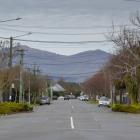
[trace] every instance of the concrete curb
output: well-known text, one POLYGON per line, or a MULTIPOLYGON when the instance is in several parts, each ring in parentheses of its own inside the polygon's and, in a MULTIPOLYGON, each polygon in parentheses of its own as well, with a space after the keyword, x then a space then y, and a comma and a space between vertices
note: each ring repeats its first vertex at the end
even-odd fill
POLYGON ((3 118, 8 116, 8 114, 0 114, 0 118, 3 118))

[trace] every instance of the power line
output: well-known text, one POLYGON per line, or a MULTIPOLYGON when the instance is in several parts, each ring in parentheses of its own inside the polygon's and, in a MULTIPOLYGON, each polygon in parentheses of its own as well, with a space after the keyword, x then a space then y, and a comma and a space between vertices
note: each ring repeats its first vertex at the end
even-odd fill
POLYGON ((81 73, 77 73, 65 74, 67 73, 63 74, 58 74, 54 73, 56 74, 52 73, 47 74, 55 77, 56 75, 57 77, 62 76, 66 76, 64 77, 69 76, 78 76, 85 75, 89 76, 89 74, 93 74, 93 75, 97 73, 97 72, 101 72, 99 70, 97 71, 87 72, 81 73))
MULTIPOLYGON (((97 40, 95 41, 96 40, 92 41, 70 41, 72 42, 66 41, 68 42, 64 41, 66 42, 62 41, 53 41, 39 40, 34 40, 20 39, 13 39, 13 40, 25 42, 39 43, 53 44, 83 44, 96 43, 100 43, 113 42, 110 40, 97 40)), ((0 37, 2 39, 8 39, 10 38, 4 37, 0 37)))
MULTIPOLYGON (((64 65, 77 64, 94 64, 92 65, 97 64, 95 65, 99 64, 103 64, 100 62, 101 63, 97 62, 92 62, 86 61, 84 62, 78 62, 64 63, 51 63, 53 64, 49 63, 39 63, 39 65, 45 66, 50 65, 48 66, 53 66, 64 65), (87 62, 89 63, 86 63, 87 62)), ((31 65, 33 64, 25 63, 23 64, 27 64, 31 65)), ((103 60, 102 62, 104 62, 103 60)))
MULTIPOLYGON (((66 65, 66 64, 83 64, 86 63, 87 64, 87 62, 89 62, 90 60, 89 59, 88 60, 84 60, 84 61, 64 62, 64 61, 63 62, 61 61, 61 63, 41 63, 39 65, 54 65, 55 66, 55 65, 66 65)), ((99 61, 98 62, 97 61, 94 61, 94 62, 90 62, 90 64, 100 64, 101 62, 104 62, 104 59, 108 57, 102 57, 100 59, 102 59, 102 61, 99 63, 99 61)), ((34 58, 41 59, 41 60, 45 60, 45 58, 41 58, 42 57, 28 56, 28 57, 34 57, 34 58)), ((26 55, 27 56, 27 55, 26 55)), ((31 65, 31 64, 30 65, 31 65)))
POLYGON ((15 25, 4 24, 0 24, 3 26, 14 27, 18 28, 16 27, 25 28, 32 28, 47 29, 56 29, 54 30, 59 29, 88 29, 103 28, 110 28, 114 27, 127 26, 133 26, 129 24, 121 25, 101 25, 87 26, 80 26, 82 27, 78 26, 79 27, 67 26, 60 27, 54 26, 40 26, 26 25, 19 25, 13 24, 15 25))
MULTIPOLYGON (((31 31, 30 30, 31 33, 36 34, 49 35, 61 35, 65 36, 63 35, 68 36, 79 36, 83 35, 81 36, 86 35, 86 36, 89 35, 87 36, 96 35, 103 35, 108 34, 113 32, 103 32, 89 33, 57 33, 45 32, 31 31)), ((9 32, 9 30, 13 31, 26 33, 30 31, 27 31, 23 30, 25 31, 16 29, 6 28, 0 27, 0 30, 8 30, 9 32)), ((115 33, 118 33, 120 31, 115 31, 115 33)))
POLYGON ((136 2, 140 2, 140 0, 125 0, 123 1, 130 2, 134 2, 132 3, 136 2))
MULTIPOLYGON (((96 70, 98 71, 93 71, 80 73, 61 73, 63 74, 56 73, 48 73, 49 76, 50 75, 57 76, 61 76, 64 75, 62 76, 66 75, 64 76, 77 75, 83 75, 90 74, 94 74, 98 72, 100 72, 100 70, 96 70)), ((34 67, 34 64, 24 63, 26 65, 33 65, 34 67)), ((45 72, 46 73, 47 75, 47 72, 45 72)), ((39 65, 41 65, 40 63, 39 65)))
MULTIPOLYGON (((88 74, 92 74, 93 75, 99 72, 100 72, 100 70, 96 70, 96 71, 85 72, 75 73, 60 73, 62 74, 58 73, 52 73, 44 72, 44 74, 55 77, 64 77, 73 76, 71 77, 76 76, 81 76, 88 75, 86 77, 90 75, 88 74)), ((30 65, 35 65, 33 64, 27 64, 30 65)), ((23 63, 26 64, 28 63, 23 63)))
POLYGON ((68 42, 60 41, 51 41, 37 40, 32 40, 18 39, 14 39, 14 40, 26 42, 34 42, 41 43, 54 44, 82 44, 95 43, 99 43, 112 42, 111 40, 106 40, 92 41, 70 41, 72 42, 66 41, 68 42))

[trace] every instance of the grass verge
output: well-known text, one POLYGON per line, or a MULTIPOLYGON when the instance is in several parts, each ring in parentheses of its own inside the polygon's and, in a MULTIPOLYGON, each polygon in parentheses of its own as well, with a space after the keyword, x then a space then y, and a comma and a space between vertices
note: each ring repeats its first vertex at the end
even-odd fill
POLYGON ((98 101, 96 100, 89 100, 89 103, 92 104, 98 104, 98 101))
POLYGON ((5 103, 0 103, 0 114, 2 115, 7 114, 11 114, 23 112, 28 112, 33 111, 33 107, 28 104, 21 103, 7 102, 5 103))
POLYGON ((112 111, 119 112, 124 112, 129 113, 140 114, 140 104, 134 105, 128 105, 120 104, 116 104, 112 106, 112 111))

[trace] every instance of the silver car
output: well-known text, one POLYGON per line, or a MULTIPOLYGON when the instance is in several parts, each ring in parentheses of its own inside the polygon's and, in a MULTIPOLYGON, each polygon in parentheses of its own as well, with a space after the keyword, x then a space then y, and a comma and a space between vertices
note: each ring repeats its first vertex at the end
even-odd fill
POLYGON ((101 106, 105 106, 109 107, 111 102, 110 103, 110 99, 107 97, 103 96, 101 97, 100 97, 98 106, 100 107, 101 106))
POLYGON ((44 96, 46 97, 41 97, 40 100, 40 105, 42 105, 46 104, 50 105, 50 97, 44 96))

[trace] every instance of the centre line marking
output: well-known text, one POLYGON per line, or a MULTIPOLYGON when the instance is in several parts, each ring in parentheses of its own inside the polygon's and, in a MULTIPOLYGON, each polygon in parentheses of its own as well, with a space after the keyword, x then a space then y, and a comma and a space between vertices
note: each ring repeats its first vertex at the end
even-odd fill
POLYGON ((71 129, 75 129, 73 119, 72 115, 70 118, 71 124, 71 129))

